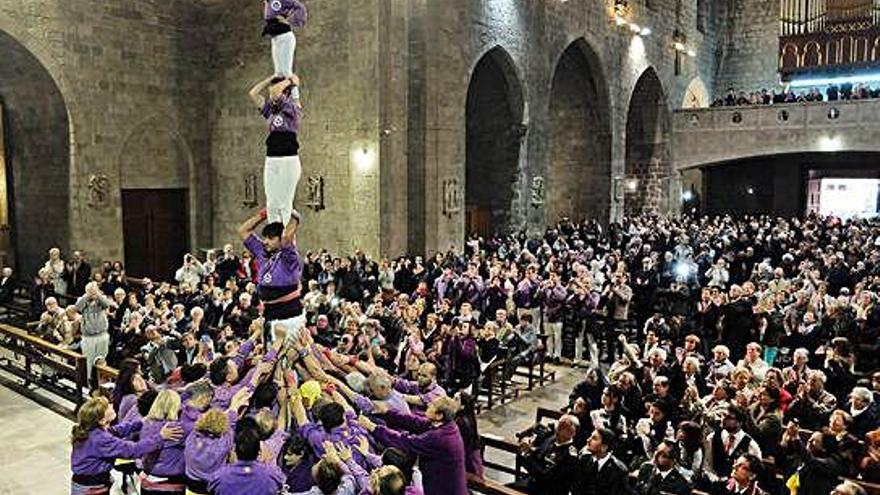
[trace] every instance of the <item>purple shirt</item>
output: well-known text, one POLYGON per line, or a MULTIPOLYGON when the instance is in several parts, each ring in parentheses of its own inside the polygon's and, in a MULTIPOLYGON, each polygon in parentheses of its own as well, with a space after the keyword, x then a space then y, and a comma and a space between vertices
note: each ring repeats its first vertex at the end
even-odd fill
POLYGON ((264 20, 268 21, 274 19, 278 16, 285 17, 292 27, 304 27, 308 17, 306 8, 302 2, 298 0, 267 0, 265 3, 264 16, 264 20))
POLYGON ((258 284, 262 287, 297 287, 300 281, 303 269, 303 264, 295 245, 284 243, 280 250, 268 257, 261 241, 255 234, 251 234, 244 242, 245 247, 253 254, 259 264, 258 284))
POLYGON ((261 110, 261 114, 267 121, 268 129, 270 133, 275 132, 287 132, 298 133, 300 122, 302 118, 302 111, 294 102, 293 98, 283 95, 274 103, 267 98, 261 110))
POLYGON ((108 429, 97 428, 91 431, 87 439, 74 445, 71 455, 71 471, 77 475, 100 475, 109 472, 117 458, 128 459, 134 459, 139 458, 161 447, 162 438, 153 436, 142 436, 138 443, 121 439, 141 430, 142 424, 141 420, 119 424, 108 429))
MULTIPOLYGON (((214 396, 210 406, 224 410, 228 408, 234 395, 241 389, 246 387, 252 390, 255 388, 251 383, 252 375, 257 371, 257 367, 253 367, 237 384, 229 384, 225 383, 218 386, 214 386, 214 396)), ((255 345, 253 341, 247 340, 239 349, 235 356, 232 360, 240 370, 244 365, 245 361, 251 353, 255 345)), ((277 352, 273 349, 266 354, 262 361, 270 362, 274 360, 276 356, 277 352)))
POLYGON ((254 495, 277 495, 284 482, 284 477, 277 465, 269 465, 254 461, 240 461, 233 464, 224 466, 217 471, 209 484, 210 493, 214 495, 239 495, 243 494, 254 495))
POLYGON ((413 415, 400 415, 390 411, 386 416, 389 427, 378 425, 373 433, 375 439, 386 446, 398 448, 408 453, 419 456, 419 465, 424 477, 425 495, 468 495, 467 480, 465 465, 465 450, 461 434, 454 420, 437 426, 429 420, 413 415))
MULTIPOLYGON (((388 405, 389 409, 404 414, 411 414, 410 408, 402 393, 396 390, 392 390, 388 398, 380 402, 383 402, 388 405)), ((374 409, 374 405, 372 401, 363 395, 356 394, 353 401, 355 406, 361 413, 366 414, 372 413, 374 409)))
POLYGON ((151 475, 163 477, 181 476, 185 471, 184 448, 184 439, 188 432, 184 431, 184 436, 178 441, 163 440, 160 435, 161 429, 167 424, 171 426, 182 426, 178 421, 165 421, 145 420, 140 434, 142 438, 157 438, 161 443, 160 449, 144 459, 145 469, 151 475))
POLYGON ((335 443, 342 442, 352 448, 354 460, 361 466, 368 469, 371 467, 370 461, 355 447, 359 444, 358 437, 363 436, 369 439, 370 434, 357 423, 357 415, 352 411, 346 411, 343 425, 339 426, 328 431, 319 423, 311 421, 307 422, 299 428, 299 434, 309 443, 317 457, 322 457, 324 453, 323 442, 328 441, 335 443))
POLYGON ((439 397, 443 397, 447 395, 446 391, 440 386, 436 382, 432 382, 423 392, 417 382, 395 377, 393 384, 394 389, 404 394, 419 396, 424 405, 420 407, 414 405, 412 409, 422 411, 426 410, 428 404, 435 399, 439 397))
POLYGON ((238 417, 236 411, 228 412, 229 427, 221 437, 214 437, 198 431, 193 432, 186 440, 184 453, 185 457, 185 470, 188 477, 195 480, 208 481, 215 472, 225 465, 228 454, 232 451, 234 445, 233 434, 238 417))

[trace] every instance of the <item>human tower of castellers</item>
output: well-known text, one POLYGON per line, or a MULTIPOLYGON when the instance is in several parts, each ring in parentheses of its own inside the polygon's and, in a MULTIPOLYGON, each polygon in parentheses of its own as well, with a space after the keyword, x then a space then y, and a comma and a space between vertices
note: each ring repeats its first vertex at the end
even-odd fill
MULTIPOLYGON (((248 95, 268 125, 264 171, 266 207, 238 227, 244 243, 259 263, 258 294, 264 307, 245 338, 207 364, 181 366, 163 384, 146 382, 138 361, 123 361, 113 391, 98 390, 81 407, 71 434, 71 495, 161 494, 188 495, 362 494, 381 495, 422 493, 466 495, 465 449, 454 419, 459 405, 437 385, 432 365, 426 364, 415 381, 393 379, 368 362, 340 354, 316 344, 305 330, 300 281, 304 265, 294 242, 301 216, 293 209, 296 188, 302 172, 297 135, 303 114, 300 98, 300 80, 293 71, 296 43, 294 29, 305 26, 308 11, 300 0, 264 0, 264 36, 270 37, 274 73, 254 86, 248 95), (371 400, 352 389, 365 390, 365 376, 374 399, 385 389, 383 400, 371 400), (349 386, 351 376, 361 376, 360 386, 349 386), (421 456, 420 471, 412 459, 421 456), (266 222, 259 236, 255 230, 266 222)), ((107 300, 89 290, 82 310, 106 321, 107 300)))

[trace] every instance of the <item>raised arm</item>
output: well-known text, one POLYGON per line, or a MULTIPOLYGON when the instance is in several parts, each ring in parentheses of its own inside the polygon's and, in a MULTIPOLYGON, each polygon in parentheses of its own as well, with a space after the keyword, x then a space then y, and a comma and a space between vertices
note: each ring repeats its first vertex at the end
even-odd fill
POLYGON ((265 89, 269 87, 274 76, 269 76, 252 87, 248 95, 252 102, 258 109, 262 109, 265 103, 265 98, 262 94, 265 89))
POLYGON ((242 240, 246 240, 255 230, 257 226, 265 220, 265 216, 262 209, 261 212, 256 215, 249 218, 239 225, 237 229, 238 233, 242 240))

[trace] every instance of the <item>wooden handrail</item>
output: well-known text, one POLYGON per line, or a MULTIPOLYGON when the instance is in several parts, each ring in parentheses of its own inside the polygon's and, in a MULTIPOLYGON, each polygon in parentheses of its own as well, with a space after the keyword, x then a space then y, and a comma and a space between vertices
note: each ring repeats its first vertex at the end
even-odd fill
POLYGON ((5 334, 12 337, 20 339, 38 348, 64 357, 72 360, 85 359, 83 355, 57 345, 50 343, 35 336, 28 334, 27 331, 5 324, 0 323, 0 334, 5 334))

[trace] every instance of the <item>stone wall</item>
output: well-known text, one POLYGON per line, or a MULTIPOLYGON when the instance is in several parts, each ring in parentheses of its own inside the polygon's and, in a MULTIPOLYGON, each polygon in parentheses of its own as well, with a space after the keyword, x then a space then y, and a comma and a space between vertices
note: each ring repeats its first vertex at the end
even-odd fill
POLYGON ((750 92, 764 88, 770 90, 779 87, 778 62, 778 45, 780 0, 717 0, 719 9, 720 36, 718 58, 718 74, 714 86, 716 95, 726 94, 728 88, 750 92))
MULTIPOLYGON (((536 229, 564 214, 607 219, 623 212, 622 194, 612 178, 624 175, 627 112, 635 83, 649 67, 656 71, 670 109, 681 105, 687 87, 697 80, 709 88, 716 87, 716 21, 710 15, 705 35, 696 30, 696 0, 631 1, 630 19, 652 28, 652 34, 641 39, 615 25, 606 1, 535 2, 527 0, 324 0, 310 3, 310 21, 298 35, 297 69, 304 81, 305 119, 301 137, 304 174, 296 200, 306 219, 300 238, 302 248, 348 251, 357 246, 374 255, 444 249, 464 239, 467 87, 478 60, 495 46, 507 53, 522 94, 524 135, 512 190, 511 217, 536 229), (574 47, 584 56, 571 79, 586 91, 587 101, 553 81, 564 53, 574 47), (673 70, 672 34, 676 28, 685 33, 698 58, 686 58, 678 75, 673 70), (323 176, 326 210, 313 211, 305 205, 308 176, 323 176), (573 105, 588 122, 567 126, 559 109, 573 105), (580 152, 587 159, 567 159, 580 152)), ((268 40, 261 38, 260 8, 234 0, 111 2, 92 0, 0 0, 0 30, 32 61, 25 80, 40 78, 58 88, 53 109, 39 110, 45 122, 59 122, 49 132, 70 141, 65 157, 63 141, 50 163, 37 158, 36 146, 12 120, 12 170, 42 160, 49 169, 35 176, 21 170, 16 198, 33 202, 17 206, 16 228, 21 231, 22 268, 30 272, 49 245, 84 249, 92 260, 123 258, 120 190, 124 187, 189 187, 190 247, 212 247, 235 239, 234 226, 253 209, 244 204, 244 179, 255 174, 262 204, 263 123, 245 96, 250 86, 271 72, 268 40), (26 231, 39 212, 58 218, 57 225, 26 231), (107 176, 107 191, 89 190, 90 179, 107 176)), ((24 83, 8 90, 14 71, 5 59, 0 71, 0 97, 15 119, 28 95, 24 83)))
POLYGON ((130 140, 145 133, 168 133, 188 160, 186 167, 191 195, 190 225, 197 226, 188 234, 191 246, 209 245, 211 206, 203 194, 210 189, 211 171, 205 131, 209 115, 198 105, 205 58, 199 53, 202 45, 193 29, 200 16, 198 3, 158 0, 131 2, 36 0, 0 0, 0 35, 14 41, 3 42, 0 69, 0 96, 13 115, 7 144, 13 151, 10 166, 19 173, 13 181, 16 211, 14 227, 21 271, 32 273, 46 249, 56 244, 66 250, 82 248, 92 260, 123 258, 120 188, 123 176, 132 175, 149 184, 160 184, 163 170, 154 167, 150 147, 140 148, 130 140), (40 144, 27 135, 63 140, 61 145, 46 149, 59 150, 39 168, 26 167, 37 160, 40 144), (28 104, 36 111, 28 119, 53 124, 51 128, 33 133, 15 124, 28 104), (87 185, 93 176, 108 178, 105 201, 95 203, 87 185), (39 103, 22 102, 54 99, 56 109, 39 109, 39 103), (48 81, 29 86, 14 82, 13 73, 28 81, 48 81), (58 97, 40 87, 49 87, 49 80, 57 87, 58 97), (22 65, 14 60, 33 61, 22 65))

